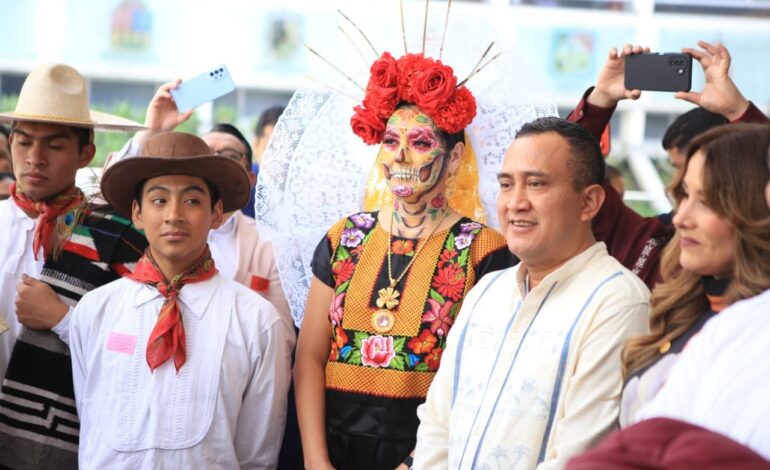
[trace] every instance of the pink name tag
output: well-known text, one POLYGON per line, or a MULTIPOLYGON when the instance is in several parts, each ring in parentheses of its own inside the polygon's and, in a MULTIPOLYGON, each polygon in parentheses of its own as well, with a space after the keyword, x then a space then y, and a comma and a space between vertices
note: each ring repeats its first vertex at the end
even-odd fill
POLYGON ((106 347, 107 350, 130 355, 134 353, 137 337, 112 331, 108 339, 106 347))

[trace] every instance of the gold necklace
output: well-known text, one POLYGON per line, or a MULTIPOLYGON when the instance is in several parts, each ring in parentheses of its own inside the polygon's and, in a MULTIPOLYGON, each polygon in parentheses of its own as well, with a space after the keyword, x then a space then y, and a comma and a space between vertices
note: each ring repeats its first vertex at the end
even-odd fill
POLYGON ((395 321, 395 316, 392 311, 399 303, 400 292, 394 288, 403 278, 410 268, 428 241, 440 226, 447 215, 449 211, 446 210, 431 231, 424 239, 424 242, 420 242, 410 261, 400 275, 394 279, 392 272, 392 234, 393 216, 391 216, 388 232, 388 242, 387 255, 389 286, 378 291, 378 298, 375 305, 380 308, 372 314, 371 322, 373 329, 379 333, 386 333, 394 327, 395 321))

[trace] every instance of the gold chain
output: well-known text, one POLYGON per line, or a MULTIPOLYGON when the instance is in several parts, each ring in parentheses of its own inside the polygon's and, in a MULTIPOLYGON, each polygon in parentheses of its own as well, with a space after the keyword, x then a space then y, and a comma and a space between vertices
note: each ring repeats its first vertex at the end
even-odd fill
MULTIPOLYGON (((450 210, 446 210, 428 235, 428 236, 424 238, 425 242, 419 244, 410 261, 400 275, 394 281, 392 271, 392 235, 393 215, 391 215, 388 234, 389 234, 387 255, 388 269, 388 275, 390 283, 390 287, 393 288, 398 284, 408 271, 427 242, 441 225, 450 210)), ((421 239, 417 239, 418 243, 421 239)))

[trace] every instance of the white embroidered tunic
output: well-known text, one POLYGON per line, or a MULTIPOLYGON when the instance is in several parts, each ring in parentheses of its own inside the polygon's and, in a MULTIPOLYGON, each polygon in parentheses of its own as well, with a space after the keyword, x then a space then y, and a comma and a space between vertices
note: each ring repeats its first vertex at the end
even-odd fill
POLYGON ((72 313, 70 323, 70 341, 77 406, 81 421, 79 463, 82 469, 189 468, 275 468, 285 423, 287 393, 291 370, 291 354, 294 332, 287 328, 272 305, 246 287, 217 275, 210 280, 184 285, 178 297, 186 336, 187 358, 178 375, 171 360, 151 372, 146 361, 146 346, 164 300, 156 289, 142 283, 124 278, 86 294, 72 313))
POLYGON ((646 332, 650 307, 648 290, 643 282, 608 254, 604 243, 596 243, 547 276, 525 296, 523 283, 526 273, 522 265, 485 275, 468 295, 448 340, 441 366, 429 390, 426 403, 417 410, 420 418, 414 468, 425 469, 449 468, 454 469, 542 469, 563 467, 569 458, 594 444, 617 425, 618 405, 622 383, 620 352, 626 339, 646 332))

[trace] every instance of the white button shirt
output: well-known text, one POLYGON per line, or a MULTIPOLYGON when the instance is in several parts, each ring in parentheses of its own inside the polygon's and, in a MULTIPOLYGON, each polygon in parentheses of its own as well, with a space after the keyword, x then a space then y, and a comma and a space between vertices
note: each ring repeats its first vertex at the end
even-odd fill
POLYGON ((37 221, 27 216, 10 198, 0 202, 0 381, 4 378, 14 344, 22 326, 17 320, 15 302, 17 295, 16 286, 21 280, 22 273, 32 277, 39 278, 43 268, 44 259, 41 247, 38 261, 34 257, 33 249, 34 229, 37 221))
POLYGON ((418 410, 419 421, 414 468, 427 469, 523 468, 540 470, 563 468, 570 457, 584 451, 617 426, 618 405, 622 383, 620 352, 627 338, 645 333, 649 314, 649 291, 641 280, 608 254, 604 243, 596 243, 549 274, 527 294, 523 286, 526 268, 522 265, 485 275, 468 294, 448 338, 441 364, 428 392, 426 401, 418 410))
POLYGON ((215 261, 217 268, 222 276, 231 279, 235 278, 238 261, 236 230, 235 216, 230 216, 226 222, 216 229, 210 230, 208 237, 208 242, 212 257, 215 261))
POLYGON ((87 293, 71 314, 70 341, 77 406, 81 421, 79 456, 79 466, 84 469, 119 468, 275 468, 284 428, 293 335, 271 305, 257 294, 231 280, 218 275, 207 281, 185 285, 178 296, 186 336, 187 358, 178 375, 171 359, 151 373, 146 361, 146 346, 164 299, 152 286, 124 278, 87 293))

